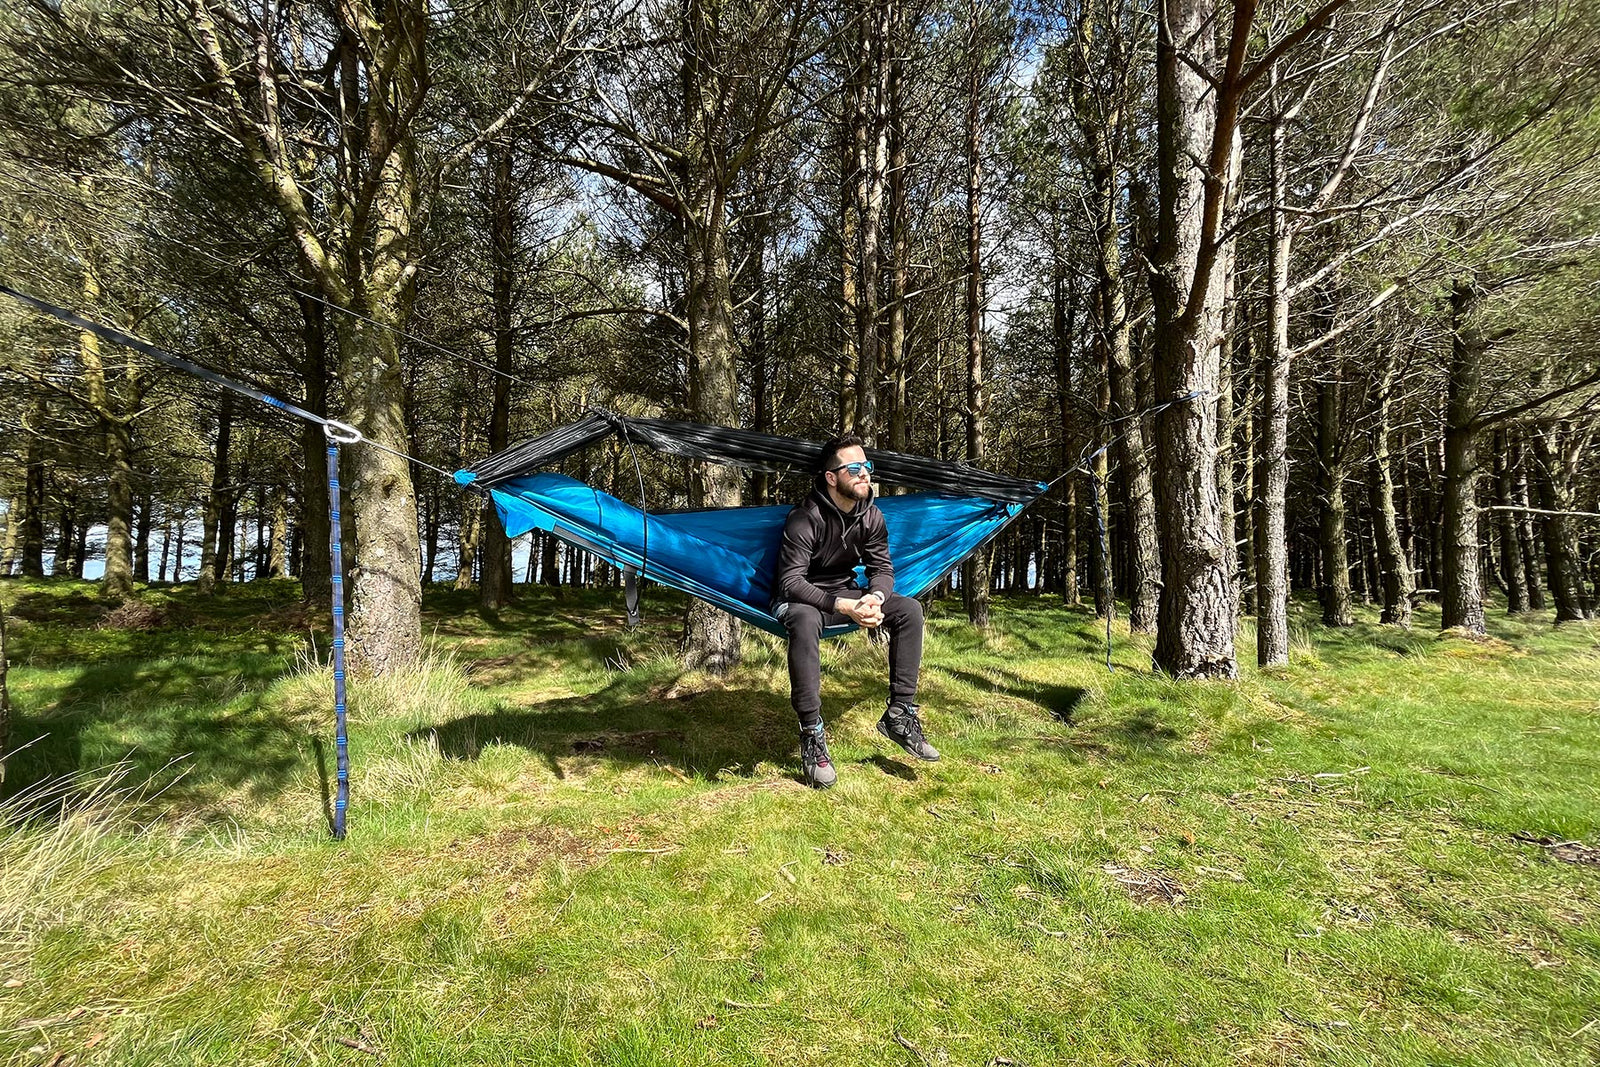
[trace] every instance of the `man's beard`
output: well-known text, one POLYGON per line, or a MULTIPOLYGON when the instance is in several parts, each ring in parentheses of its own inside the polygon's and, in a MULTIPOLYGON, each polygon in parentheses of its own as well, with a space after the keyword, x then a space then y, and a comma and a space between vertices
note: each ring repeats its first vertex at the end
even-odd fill
POLYGON ((856 500, 865 500, 870 497, 872 490, 870 481, 853 481, 850 486, 847 495, 856 500))

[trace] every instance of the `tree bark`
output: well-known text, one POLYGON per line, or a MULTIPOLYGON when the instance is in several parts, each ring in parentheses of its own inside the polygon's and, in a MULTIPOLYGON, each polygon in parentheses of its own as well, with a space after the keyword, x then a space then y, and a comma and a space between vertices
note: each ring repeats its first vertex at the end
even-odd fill
POLYGON ((25 423, 27 438, 25 481, 23 497, 23 512, 20 519, 20 571, 23 577, 40 578, 44 576, 43 560, 44 542, 44 513, 46 505, 46 463, 45 444, 42 434, 44 424, 48 417, 47 402, 42 398, 35 401, 25 423))
POLYGON ((283 579, 289 576, 288 548, 289 530, 287 501, 288 491, 286 486, 276 482, 271 488, 270 505, 271 534, 267 576, 273 579, 283 579))
POLYGON ((18 554, 20 530, 24 515, 24 501, 21 495, 13 495, 6 499, 6 512, 4 516, 4 538, 0 548, 0 577, 10 577, 18 554))
POLYGON ((1471 280, 1458 280, 1452 289, 1451 302, 1453 332, 1447 388, 1444 442, 1442 627, 1482 635, 1486 630, 1480 572, 1479 514, 1476 499, 1482 367, 1485 344, 1472 317, 1480 295, 1471 280))
POLYGON ((1341 406, 1342 387, 1335 367, 1333 380, 1317 384, 1319 416, 1317 438, 1319 466, 1319 530, 1322 567, 1320 590, 1323 623, 1331 627, 1344 627, 1354 624, 1346 529, 1346 508, 1343 488, 1346 475, 1343 458, 1341 406))
POLYGON ((888 127, 886 116, 888 89, 887 41, 889 26, 889 0, 870 0, 861 17, 861 47, 863 108, 860 113, 863 121, 861 141, 864 150, 858 161, 862 168, 857 183, 861 223, 860 286, 856 324, 859 362, 856 374, 856 429, 870 446, 876 445, 879 426, 879 385, 882 375, 879 330, 880 306, 881 236, 888 148, 888 127))
MULTIPOLYGON (((119 411, 108 384, 98 338, 87 330, 80 334, 78 350, 88 406, 98 422, 106 457, 107 479, 107 529, 105 547, 105 567, 101 585, 103 593, 108 599, 119 600, 131 595, 133 588, 133 552, 132 535, 134 496, 133 492, 132 439, 129 418, 119 411)), ((101 293, 98 281, 92 268, 84 271, 83 294, 87 306, 93 306, 101 293)))
MULTIPOLYGON (((301 550, 297 567, 303 602, 320 607, 329 604, 331 595, 331 533, 327 476, 326 439, 320 425, 306 424, 300 430, 301 471, 297 497, 301 550)), ((301 312, 301 377, 304 383, 307 410, 320 416, 328 415, 329 378, 325 306, 312 296, 297 292, 296 298, 301 312)))
POLYGON ((1287 208, 1286 117, 1276 115, 1269 131, 1270 212, 1268 251, 1268 305, 1261 427, 1261 496, 1257 510, 1261 541, 1256 578, 1258 664, 1264 667, 1287 664, 1289 648, 1288 619, 1288 563, 1287 524, 1289 387, 1292 353, 1289 334, 1289 284, 1291 232, 1287 208))
POLYGON ((907 349, 907 329, 910 243, 907 180, 908 159, 903 108, 904 45, 903 5, 895 4, 891 23, 888 130, 890 143, 890 155, 888 176, 889 196, 890 253, 891 257, 888 334, 884 356, 889 380, 889 446, 892 451, 908 450, 908 410, 907 383, 909 364, 907 349))
MULTIPOLYGON (((966 460, 974 466, 982 466, 985 454, 988 393, 984 367, 981 202, 983 186, 981 155, 982 132, 977 12, 976 0, 969 0, 967 95, 965 116, 967 248, 965 317, 966 342, 966 460)), ((972 625, 985 630, 990 623, 991 550, 981 548, 963 564, 962 579, 964 607, 972 625)))
MULTIPOLYGON (((150 582, 150 539, 154 523, 153 502, 150 492, 146 491, 139 501, 134 531, 133 564, 133 578, 135 582, 147 584, 150 582)), ((0 573, 4 573, 4 569, 0 566, 0 573)))
MULTIPOLYGON (((513 293, 517 260, 517 239, 511 146, 499 140, 490 147, 492 305, 495 374, 493 378, 488 450, 490 455, 498 454, 510 445, 510 391, 515 335, 513 293)), ((512 549, 491 499, 486 493, 481 504, 480 543, 482 547, 480 604, 487 609, 495 612, 512 602, 512 549)))
MULTIPOLYGON (((1495 513, 1495 524, 1498 536, 1498 555, 1499 575, 1506 589, 1508 614, 1519 614, 1528 611, 1527 587, 1519 553, 1516 527, 1517 517, 1512 510, 1500 510, 1495 513)), ((1496 496, 1496 502, 1504 507, 1513 506, 1514 490, 1510 463, 1511 457, 1510 432, 1502 428, 1496 430, 1493 461, 1496 496)))
POLYGON ((223 507, 229 484, 233 410, 233 393, 225 392, 221 395, 218 413, 217 436, 213 457, 212 480, 206 496, 202 519, 201 552, 196 590, 201 596, 210 596, 215 590, 217 581, 219 529, 224 513, 223 507))
MULTIPOLYGON (((1077 317, 1078 302, 1075 288, 1069 291, 1066 264, 1058 254, 1054 259, 1052 273, 1052 341, 1056 360, 1059 449, 1059 467, 1065 471, 1076 465, 1077 459, 1071 452, 1075 436, 1071 406, 1072 384, 1072 363, 1071 342, 1077 317)), ((1064 515, 1063 526, 1061 591, 1066 605, 1077 606, 1081 599, 1078 578, 1078 508, 1076 475, 1062 480, 1064 515)))
POLYGON ((186 508, 180 508, 176 522, 176 543, 174 549, 173 567, 171 580, 174 585, 179 584, 182 580, 186 542, 188 513, 186 508))
POLYGON ((1548 582, 1556 610, 1555 623, 1581 621, 1591 616, 1593 606, 1586 590, 1573 520, 1567 513, 1577 509, 1573 482, 1580 460, 1594 432, 1593 427, 1579 433, 1559 424, 1548 424, 1537 428, 1530 438, 1536 461, 1534 466, 1541 507, 1548 513, 1540 516, 1543 526, 1548 582))
POLYGON ((1243 504, 1241 511, 1244 523, 1244 533, 1237 540, 1242 549, 1238 572, 1240 584, 1240 609, 1246 615, 1256 615, 1258 601, 1256 591, 1258 533, 1256 519, 1257 454, 1256 421, 1254 413, 1255 396, 1253 347, 1248 332, 1244 339, 1246 376, 1251 385, 1246 392, 1246 400, 1241 429, 1243 448, 1241 497, 1243 504))
MULTIPOLYGON (((457 573, 452 584, 455 590, 462 591, 472 588, 479 569, 479 551, 483 541, 484 525, 485 521, 495 521, 484 513, 493 507, 489 500, 480 501, 472 496, 465 496, 460 500, 461 514, 458 529, 457 558, 457 573)), ((458 454, 466 455, 471 452, 475 438, 471 399, 464 398, 457 413, 458 454)))
POLYGON ((1228 165, 1217 160, 1219 144, 1231 144, 1234 114, 1227 115, 1227 128, 1218 129, 1219 95, 1201 71, 1213 69, 1213 0, 1171 0, 1165 6, 1157 52, 1157 127, 1160 216, 1152 283, 1157 334, 1154 373, 1157 398, 1170 405, 1158 415, 1157 482, 1162 584, 1154 662, 1158 669, 1179 678, 1236 677, 1234 596, 1222 538, 1221 506, 1216 483, 1215 397, 1220 382, 1216 336, 1221 284, 1214 271, 1216 230, 1208 233, 1205 219, 1222 209, 1228 165))
MULTIPOLYGON (((1522 569, 1529 611, 1543 611, 1546 606, 1534 535, 1533 517, 1524 511, 1513 515, 1519 557, 1522 569)), ((1514 454, 1510 466, 1514 473, 1514 496, 1512 502, 1520 507, 1529 507, 1530 497, 1523 446, 1519 436, 1512 444, 1514 454)))
POLYGON ((1375 384, 1377 419, 1372 441, 1372 473, 1370 481, 1371 508, 1374 516, 1374 532, 1382 582, 1381 623, 1409 629, 1412 618, 1412 596, 1415 589, 1409 555, 1401 537, 1397 516, 1389 440, 1391 429, 1392 387, 1398 367, 1398 349, 1391 344, 1384 368, 1375 384))
MULTIPOLYGON (((701 54, 714 21, 698 0, 688 0, 689 42, 683 57, 684 97, 690 110, 683 224, 688 256, 688 301, 691 367, 691 400, 696 420, 714 425, 738 426, 738 346, 735 332, 727 241, 727 201, 729 173, 715 129, 706 127, 716 110, 712 80, 719 75, 706 67, 715 57, 701 54)), ((692 599, 686 615, 683 642, 684 667, 721 675, 733 670, 741 660, 741 625, 738 619, 698 599, 692 599)), ((697 473, 701 508, 738 507, 742 501, 742 480, 737 470, 723 464, 701 464, 697 473)))

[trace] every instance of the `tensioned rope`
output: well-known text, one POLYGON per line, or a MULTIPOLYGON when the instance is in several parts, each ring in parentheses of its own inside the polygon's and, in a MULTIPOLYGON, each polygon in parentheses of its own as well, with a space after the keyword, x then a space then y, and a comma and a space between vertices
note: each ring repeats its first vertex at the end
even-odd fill
POLYGON ((451 473, 367 438, 353 426, 314 413, 263 390, 173 354, 125 332, 90 321, 79 314, 0 283, 0 293, 35 310, 112 343, 119 344, 166 365, 258 401, 278 411, 320 426, 327 441, 330 531, 332 642, 336 743, 336 791, 331 830, 336 841, 345 838, 349 792, 349 766, 346 688, 341 503, 339 469, 340 445, 366 444, 449 477, 451 473))

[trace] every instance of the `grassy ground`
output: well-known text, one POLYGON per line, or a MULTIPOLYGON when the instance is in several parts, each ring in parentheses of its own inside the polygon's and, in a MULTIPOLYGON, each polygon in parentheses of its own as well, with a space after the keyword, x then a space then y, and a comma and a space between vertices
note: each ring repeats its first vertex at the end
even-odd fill
POLYGON ((452 591, 429 595, 430 666, 406 678, 352 686, 353 801, 347 842, 328 841, 325 806, 332 759, 328 672, 315 666, 312 626, 288 584, 229 590, 213 602, 155 589, 109 620, 84 583, 0 583, 12 627, 13 742, 0 861, 0 1061, 21 1064, 947 1064, 1594 1063, 1600 1051, 1600 869, 1536 839, 1600 841, 1600 630, 1497 617, 1488 642, 1436 636, 1426 610, 1415 633, 1297 626, 1293 665, 1231 684, 1175 685, 1148 672, 1148 641, 1119 632, 1112 674, 1093 618, 1032 599, 1001 602, 992 634, 975 634, 950 606, 932 611, 922 698, 942 763, 917 766, 874 734, 884 689, 882 651, 857 637, 828 646, 825 707, 842 780, 829 794, 801 786, 780 643, 752 635, 744 668, 724 682, 676 675, 671 652, 677 601, 654 591, 640 632, 622 627, 620 594, 526 595, 497 618, 452 591))

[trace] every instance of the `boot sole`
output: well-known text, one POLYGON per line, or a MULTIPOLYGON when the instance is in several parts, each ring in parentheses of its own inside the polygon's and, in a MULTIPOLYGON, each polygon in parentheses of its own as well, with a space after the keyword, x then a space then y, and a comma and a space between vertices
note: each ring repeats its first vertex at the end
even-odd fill
POLYGON ((940 758, 939 754, 930 758, 922 756, 912 748, 900 742, 890 734, 881 721, 877 725, 877 731, 883 736, 908 754, 924 762, 937 762, 940 758))

